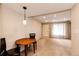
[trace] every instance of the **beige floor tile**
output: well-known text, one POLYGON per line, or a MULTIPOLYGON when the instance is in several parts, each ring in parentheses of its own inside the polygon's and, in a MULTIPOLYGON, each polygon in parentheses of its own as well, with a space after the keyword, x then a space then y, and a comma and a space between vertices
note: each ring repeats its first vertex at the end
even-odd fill
MULTIPOLYGON (((48 38, 44 38, 46 39, 41 39, 37 41, 37 49, 34 55, 33 51, 30 51, 28 54, 28 56, 70 56, 71 42, 71 40, 67 39, 62 39, 48 38)), ((22 56, 24 54, 23 52, 22 56)))

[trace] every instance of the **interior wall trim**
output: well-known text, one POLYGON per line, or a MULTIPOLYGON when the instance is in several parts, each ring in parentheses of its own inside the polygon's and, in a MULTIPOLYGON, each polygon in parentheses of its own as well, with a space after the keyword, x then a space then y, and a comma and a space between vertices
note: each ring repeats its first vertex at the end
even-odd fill
POLYGON ((64 12, 72 10, 70 9, 65 9, 67 10, 63 10, 54 12, 42 14, 33 16, 30 16, 30 18, 38 17, 39 16, 43 16, 51 14, 61 13, 64 12))
POLYGON ((41 23, 44 24, 49 24, 60 23, 69 23, 67 22, 71 23, 71 21, 63 21, 59 22, 53 22, 41 23))

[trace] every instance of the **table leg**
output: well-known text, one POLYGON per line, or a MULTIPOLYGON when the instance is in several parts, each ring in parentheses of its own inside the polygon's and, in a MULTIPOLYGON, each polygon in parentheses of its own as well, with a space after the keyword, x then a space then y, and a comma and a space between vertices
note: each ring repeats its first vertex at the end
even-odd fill
POLYGON ((19 54, 20 57, 20 48, 18 44, 17 45, 17 51, 19 54))
POLYGON ((25 45, 25 56, 27 56, 28 50, 28 45, 25 45))
POLYGON ((37 42, 35 42, 35 48, 37 51, 37 42))
POLYGON ((35 43, 33 43, 33 51, 35 54, 35 43))

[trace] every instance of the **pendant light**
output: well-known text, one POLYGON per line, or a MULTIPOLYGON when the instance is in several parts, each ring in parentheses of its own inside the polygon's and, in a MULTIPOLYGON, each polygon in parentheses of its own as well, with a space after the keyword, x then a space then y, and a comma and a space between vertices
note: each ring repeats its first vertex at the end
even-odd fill
POLYGON ((26 17, 26 11, 27 7, 23 6, 24 12, 24 18, 23 23, 25 26, 27 22, 26 17))

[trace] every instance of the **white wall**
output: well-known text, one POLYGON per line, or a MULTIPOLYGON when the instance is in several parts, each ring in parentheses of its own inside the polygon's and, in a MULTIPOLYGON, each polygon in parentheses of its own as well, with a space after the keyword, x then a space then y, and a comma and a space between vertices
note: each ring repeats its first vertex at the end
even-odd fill
POLYGON ((71 18, 72 16, 71 25, 71 31, 72 29, 71 34, 72 46, 72 55, 79 55, 79 4, 76 4, 72 9, 72 14, 71 18))
POLYGON ((2 24, 1 13, 1 3, 0 5, 0 39, 2 36, 2 24))
POLYGON ((41 23, 38 22, 34 20, 30 20, 32 19, 28 20, 28 21, 26 25, 23 25, 22 20, 23 22, 23 15, 18 13, 13 10, 12 10, 4 5, 2 5, 2 18, 3 32, 3 37, 7 38, 6 39, 7 46, 7 50, 15 47, 15 41, 20 38, 27 37, 29 37, 29 33, 31 32, 35 32, 36 34, 36 39, 40 39, 41 37, 41 23))
MULTIPOLYGON (((1 36, 1 13, 0 15, 0 38, 1 36)), ((1 12, 1 4, 0 6, 0 14, 1 12)))

